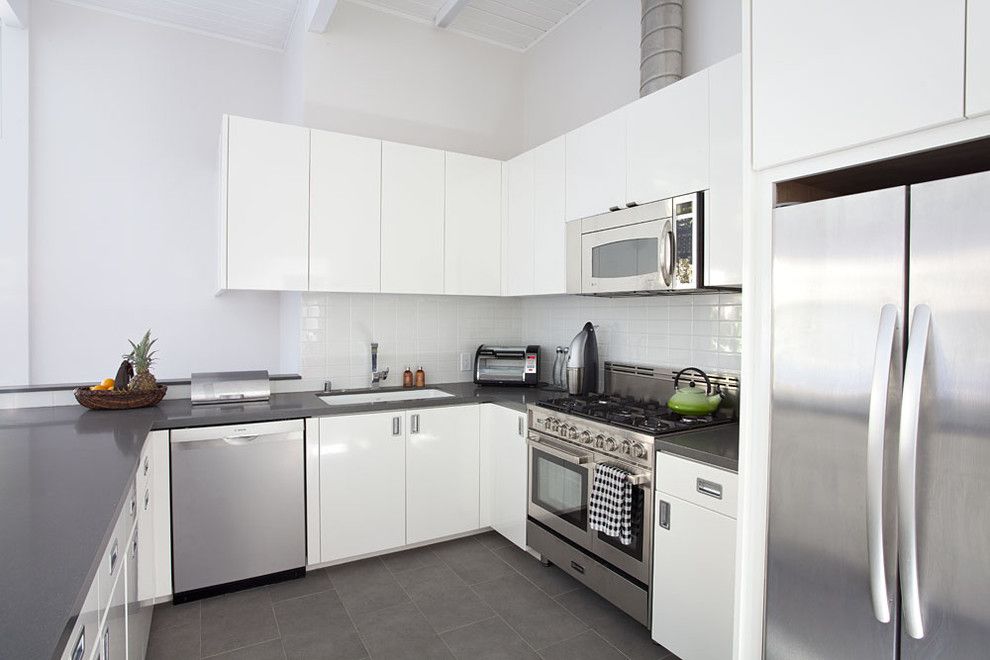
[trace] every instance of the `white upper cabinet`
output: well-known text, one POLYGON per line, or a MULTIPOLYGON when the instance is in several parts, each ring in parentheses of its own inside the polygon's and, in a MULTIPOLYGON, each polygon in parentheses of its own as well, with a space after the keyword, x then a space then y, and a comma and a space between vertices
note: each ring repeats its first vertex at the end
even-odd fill
POLYGON ((502 162, 495 160, 456 153, 446 152, 446 163, 444 253, 444 294, 498 296, 501 292, 501 180, 502 162))
POLYGON ((444 178, 445 160, 444 151, 383 141, 382 149, 381 240, 381 291, 392 293, 441 294, 444 287, 444 178))
POLYGON ((966 116, 974 116, 990 112, 990 0, 967 0, 966 43, 966 116))
POLYGON ((743 164, 742 72, 741 55, 737 55, 715 65, 709 69, 709 121, 710 153, 709 157, 710 187, 705 214, 705 266, 704 281, 707 286, 739 286, 742 281, 742 246, 743 164))
POLYGON ((534 291, 534 161, 533 152, 527 152, 505 163, 506 209, 502 264, 503 286, 503 293, 508 296, 529 295, 534 291))
POLYGON ((566 292, 565 177, 565 137, 559 137, 532 150, 533 186, 533 240, 531 244, 534 256, 533 294, 562 294, 566 292))
POLYGON ((415 544, 477 529, 480 525, 480 429, 479 410, 477 405, 412 410, 407 413, 406 484, 406 544, 415 544))
POLYGON ((935 4, 922 0, 863 2, 856 0, 754 0, 752 10, 752 91, 754 168, 763 168, 914 131, 963 117, 965 18, 966 0, 944 0, 935 4))
POLYGON ((225 118, 222 173, 224 198, 222 211, 223 229, 221 240, 221 289, 306 290, 308 285, 309 159, 309 129, 288 125, 231 116, 225 118))
POLYGON ((627 107, 627 156, 626 160, 627 192, 625 201, 640 204, 707 189, 709 185, 709 89, 708 70, 703 70, 636 101, 627 107))
POLYGON ((381 141, 362 137, 317 130, 313 130, 311 137, 309 254, 309 290, 314 291, 353 292, 380 292, 381 154, 381 141))
POLYGON ((606 212, 611 208, 625 206, 626 198, 626 108, 622 108, 566 134, 566 220, 578 219, 606 212))

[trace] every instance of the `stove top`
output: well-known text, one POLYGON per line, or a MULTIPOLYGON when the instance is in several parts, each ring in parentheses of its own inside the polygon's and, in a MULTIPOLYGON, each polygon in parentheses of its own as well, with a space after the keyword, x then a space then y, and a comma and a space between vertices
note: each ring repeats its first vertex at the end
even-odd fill
POLYGON ((535 405, 550 410, 604 423, 646 434, 656 436, 733 422, 730 416, 716 414, 697 417, 688 417, 678 414, 656 401, 641 400, 611 395, 592 395, 561 397, 540 402, 535 405))

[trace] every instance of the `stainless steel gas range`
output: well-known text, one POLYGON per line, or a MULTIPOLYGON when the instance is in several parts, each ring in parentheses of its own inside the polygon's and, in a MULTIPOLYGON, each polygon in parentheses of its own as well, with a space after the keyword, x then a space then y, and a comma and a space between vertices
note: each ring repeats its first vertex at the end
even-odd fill
POLYGON ((713 377, 725 395, 726 402, 716 415, 699 418, 684 418, 661 405, 672 395, 674 370, 605 363, 605 395, 565 396, 528 406, 528 435, 529 455, 527 544, 542 555, 543 561, 552 562, 648 627, 653 541, 653 492, 655 477, 655 438, 672 434, 704 434, 714 428, 735 423, 738 381, 730 377, 713 377), (629 546, 589 527, 589 505, 595 470, 598 464, 617 466, 628 472, 633 494, 633 539, 629 546))

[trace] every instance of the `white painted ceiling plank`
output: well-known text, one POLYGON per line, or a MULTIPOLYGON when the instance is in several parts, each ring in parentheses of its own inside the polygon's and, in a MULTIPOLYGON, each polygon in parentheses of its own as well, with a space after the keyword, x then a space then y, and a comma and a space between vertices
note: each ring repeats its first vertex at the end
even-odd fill
POLYGON ((468 6, 463 10, 454 23, 461 27, 471 24, 477 28, 486 27, 526 39, 536 39, 546 31, 516 21, 477 9, 473 6, 468 6))
POLYGON ((495 0, 471 0, 471 7, 505 19, 508 19, 540 30, 544 32, 552 28, 556 21, 550 20, 543 17, 502 3, 495 0))

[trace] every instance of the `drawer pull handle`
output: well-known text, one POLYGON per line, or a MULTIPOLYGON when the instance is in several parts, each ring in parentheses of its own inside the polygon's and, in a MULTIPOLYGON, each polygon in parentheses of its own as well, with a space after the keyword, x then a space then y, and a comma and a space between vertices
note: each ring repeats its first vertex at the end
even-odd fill
POLYGON ((660 499, 658 502, 658 521, 661 528, 668 530, 670 529, 670 503, 660 499))
POLYGON ((144 498, 144 510, 147 511, 149 506, 150 500, 150 490, 146 490, 144 498))
POLYGON ((71 655, 71 660, 83 660, 86 648, 85 631, 85 626, 82 627, 71 655))
POLYGON ((150 457, 146 456, 144 460, 143 469, 143 473, 146 477, 147 476, 150 466, 150 457))
POLYGON ((396 416, 392 420, 392 435, 397 436, 401 434, 401 418, 396 416))
POLYGON ((722 485, 717 483, 700 478, 697 478, 697 491, 702 494, 708 496, 721 500, 723 489, 722 485))
POLYGON ((112 545, 109 557, 109 569, 108 573, 112 575, 116 567, 118 558, 118 540, 114 539, 113 545, 112 545))
POLYGON ((574 561, 570 561, 570 565, 572 569, 581 574, 585 574, 585 570, 583 566, 574 561))

